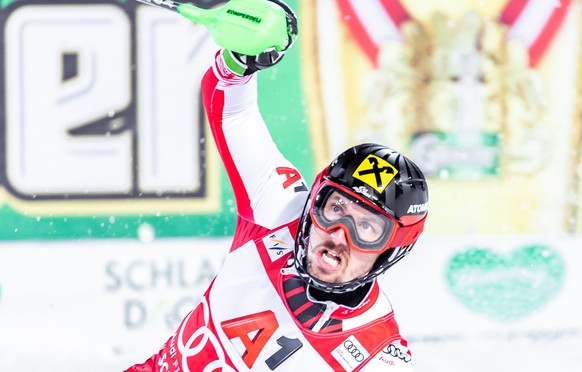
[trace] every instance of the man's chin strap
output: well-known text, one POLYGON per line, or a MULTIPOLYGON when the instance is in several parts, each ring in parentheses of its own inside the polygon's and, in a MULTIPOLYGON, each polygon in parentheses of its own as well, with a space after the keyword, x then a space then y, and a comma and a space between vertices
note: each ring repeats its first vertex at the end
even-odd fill
POLYGON ((326 292, 320 289, 308 285, 307 289, 310 295, 316 300, 322 302, 331 301, 337 304, 352 308, 357 307, 364 299, 370 290, 373 283, 374 282, 370 282, 352 291, 343 293, 334 293, 326 292))

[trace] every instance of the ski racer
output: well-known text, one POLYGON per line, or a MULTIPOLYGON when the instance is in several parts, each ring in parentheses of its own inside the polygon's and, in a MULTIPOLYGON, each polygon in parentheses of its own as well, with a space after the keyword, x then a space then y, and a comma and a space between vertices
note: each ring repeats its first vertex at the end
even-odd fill
MULTIPOLYGON (((283 156, 274 143, 259 111, 257 101, 257 72, 279 62, 286 51, 268 50, 256 56, 246 56, 222 48, 215 56, 214 63, 202 80, 203 100, 213 135, 234 191, 238 215, 232 246, 219 273, 212 282, 199 303, 183 320, 178 328, 157 353, 143 363, 132 366, 129 371, 412 371, 412 361, 406 340, 401 336, 391 304, 377 282, 377 277, 409 253, 420 235, 427 216, 428 191, 425 176, 414 163, 398 151, 379 144, 365 143, 347 149, 317 175, 310 191, 298 170, 283 156)), ((279 0, 269 0, 284 8, 287 16, 288 50, 297 36, 297 20, 292 10, 279 0)))

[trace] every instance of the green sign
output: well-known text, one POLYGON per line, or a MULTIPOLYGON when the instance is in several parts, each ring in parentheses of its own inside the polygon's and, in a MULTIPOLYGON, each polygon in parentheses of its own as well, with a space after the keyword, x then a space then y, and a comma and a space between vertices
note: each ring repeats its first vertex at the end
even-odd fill
POLYGON ((473 312, 501 321, 512 321, 520 319, 532 314, 548 303, 560 290, 564 282, 565 272, 565 266, 562 257, 554 250, 548 246, 542 245, 531 245, 517 249, 508 255, 502 255, 485 248, 471 248, 461 253, 455 254, 450 260, 446 269, 446 280, 451 292, 465 307, 473 312))
POLYGON ((501 142, 498 133, 485 132, 465 133, 460 133, 436 131, 427 131, 413 135, 411 143, 411 152, 423 170, 425 175, 430 176, 457 179, 478 179, 499 174, 501 142))

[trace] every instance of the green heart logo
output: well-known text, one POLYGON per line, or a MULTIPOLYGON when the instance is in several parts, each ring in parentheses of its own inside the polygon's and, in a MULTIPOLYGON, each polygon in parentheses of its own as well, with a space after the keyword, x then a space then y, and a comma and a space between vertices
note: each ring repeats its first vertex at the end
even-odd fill
POLYGON ((471 248, 461 253, 455 254, 449 262, 446 273, 447 284, 455 297, 465 306, 472 311, 500 321, 511 321, 522 318, 539 309, 558 293, 563 284, 565 267, 562 257, 548 246, 540 245, 531 245, 519 249, 508 255, 501 256, 483 248, 471 248))

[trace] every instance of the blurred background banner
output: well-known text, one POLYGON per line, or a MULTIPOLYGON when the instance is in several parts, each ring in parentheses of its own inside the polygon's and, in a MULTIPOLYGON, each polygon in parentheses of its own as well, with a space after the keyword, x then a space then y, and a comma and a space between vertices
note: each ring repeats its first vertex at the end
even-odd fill
MULTIPOLYGON (((316 172, 346 147, 361 141, 381 142, 405 152, 425 170, 430 186, 430 214, 425 233, 411 255, 384 276, 381 283, 392 300, 404 335, 410 340, 418 371, 576 371, 582 360, 573 350, 582 349, 581 299, 582 231, 581 184, 582 109, 581 16, 579 0, 467 0, 452 2, 393 0, 288 0, 299 16, 301 33, 296 46, 287 53, 284 62, 259 74, 259 106, 278 146, 311 183, 316 172)), ((0 351, 0 371, 117 371, 149 357, 171 335, 180 319, 192 308, 220 266, 234 230, 236 204, 210 135, 200 100, 200 80, 218 49, 203 28, 167 11, 132 1, 82 1, 0 0, 0 351)), ((197 0, 194 4, 211 8, 225 1, 197 0)))
POLYGON ((137 240, 112 240, 106 245, 96 240, 87 241, 81 246, 74 241, 52 242, 19 242, 0 246, 0 350, 0 371, 120 371, 135 363, 142 362, 152 354, 170 337, 186 314, 195 306, 220 267, 229 243, 228 239, 197 239, 194 245, 191 241, 169 239, 145 245, 137 240))
POLYGON ((581 237, 526 234, 515 235, 461 236, 433 237, 420 240, 412 254, 385 274, 380 280, 394 307, 401 330, 408 336, 418 371, 442 372, 537 371, 576 371, 582 361, 578 351, 582 346, 582 320, 579 315, 582 305, 582 272, 579 267, 582 263, 581 237))
MULTIPOLYGON (((101 238, 140 238, 143 228, 159 237, 226 236, 232 234, 234 222, 233 198, 208 131, 200 99, 200 80, 210 63, 217 48, 204 28, 168 11, 132 1, 3 1, 1 13, 1 123, 0 204, 0 240, 101 238)), ((268 82, 263 84, 267 120, 285 129, 274 132, 286 142, 282 146, 306 172, 313 173, 302 105, 298 103, 292 110, 284 110, 287 98, 300 103, 297 58, 288 57, 287 72, 279 76, 276 68, 270 75, 280 83, 268 82), (283 95, 278 88, 282 80, 289 81, 283 95)), ((199 5, 208 7, 223 3, 219 1, 198 1, 199 5)))
MULTIPOLYGON (((172 335, 181 320, 195 305, 219 269, 229 244, 229 238, 196 238, 192 239, 159 239, 148 244, 134 240, 86 241, 16 242, 0 246, 0 371, 119 371, 150 356, 172 335)), ((548 236, 491 236, 479 238, 459 237, 423 238, 412 254, 381 277, 381 284, 393 304, 401 330, 411 345, 418 371, 466 372, 513 371, 575 371, 580 362, 579 351, 582 347, 582 303, 581 238, 548 236)))
POLYGON ((579 200, 581 125, 580 3, 569 0, 552 1, 502 0, 489 1, 469 0, 457 2, 389 0, 306 0, 302 2, 304 52, 316 50, 318 64, 305 61, 306 91, 317 162, 322 163, 348 145, 363 141, 379 141, 403 150, 430 176, 431 214, 427 228, 430 234, 503 233, 556 233, 581 231, 579 200))
MULTIPOLYGON (((404 151, 424 169, 431 182, 431 218, 426 229, 431 234, 504 233, 569 233, 582 231, 579 215, 581 122, 580 99, 580 3, 575 0, 545 1, 507 0, 488 1, 468 0, 449 5, 436 2, 319 0, 290 2, 300 15, 302 34, 297 46, 286 58, 285 63, 261 75, 261 108, 279 146, 308 178, 344 148, 360 141, 379 141, 404 151)), ((232 195, 208 133, 201 104, 199 82, 217 48, 204 29, 172 13, 136 2, 79 2, 5 1, 2 6, 2 107, 0 180, 2 184, 0 240, 138 237, 144 224, 158 237, 230 236, 234 210, 232 195)), ((202 6, 218 5, 218 1, 199 1, 202 6)))

